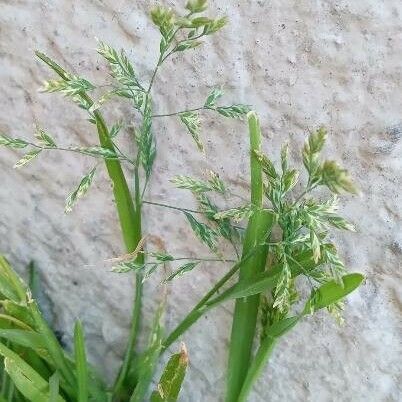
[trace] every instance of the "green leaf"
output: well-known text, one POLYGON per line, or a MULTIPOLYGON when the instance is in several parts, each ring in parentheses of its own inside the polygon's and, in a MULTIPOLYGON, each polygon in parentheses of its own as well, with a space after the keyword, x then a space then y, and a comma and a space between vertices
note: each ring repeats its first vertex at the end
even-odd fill
MULTIPOLYGON (((7 328, 6 323, 10 325, 11 324, 18 327, 18 328, 26 330, 31 331, 32 329, 28 324, 13 316, 6 314, 0 314, 0 328, 7 328)), ((3 303, 6 303, 11 301, 3 301, 3 303)), ((6 312, 6 308, 4 305, 4 309, 6 312)))
POLYGON ((252 109, 247 105, 240 104, 236 104, 234 105, 222 107, 217 107, 216 110, 218 113, 226 117, 233 118, 238 118, 240 119, 250 111, 252 109))
POLYGON ((320 287, 314 292, 305 306, 302 314, 308 314, 331 305, 340 301, 349 294, 359 287, 364 279, 363 275, 358 272, 342 276, 342 285, 334 281, 326 283, 320 287))
POLYGON ((57 369, 64 380, 63 385, 64 390, 68 387, 70 391, 76 387, 76 380, 71 366, 68 361, 64 351, 60 345, 54 333, 50 328, 40 311, 37 304, 34 300, 30 299, 27 304, 29 312, 34 321, 34 326, 37 331, 46 341, 46 348, 56 369, 57 369))
POLYGON ((88 365, 86 357, 85 342, 83 330, 81 322, 78 319, 75 324, 74 333, 74 343, 75 363, 77 375, 78 391, 78 402, 88 402, 88 365))
POLYGON ((35 350, 46 349, 46 342, 44 338, 39 334, 37 332, 17 329, 0 329, 0 338, 6 339, 11 342, 18 345, 31 348, 31 349, 35 350))
POLYGON ((61 77, 66 80, 70 79, 71 75, 66 71, 59 65, 58 64, 43 53, 38 51, 35 51, 36 56, 40 59, 46 64, 55 72, 61 77))
MULTIPOLYGON (((4 363, 6 372, 8 373, 16 387, 21 393, 25 397, 30 401, 35 402, 49 402, 49 386, 47 382, 30 366, 14 352, 8 348, 3 344, 0 343, 0 353, 5 358, 4 363)), ((58 402, 64 402, 64 399, 59 395, 56 400, 58 402)))
POLYGON ((169 276, 165 281, 165 282, 169 282, 176 278, 176 277, 181 276, 186 273, 194 269, 199 263, 199 261, 193 261, 185 264, 180 267, 169 276))
POLYGON ((60 377, 57 371, 49 378, 49 402, 57 402, 57 401, 59 394, 59 389, 60 377))
POLYGON ((73 207, 78 200, 80 198, 86 194, 92 182, 96 169, 97 168, 93 168, 88 174, 83 177, 76 190, 73 191, 68 197, 66 201, 65 211, 66 213, 71 212, 73 207))
POLYGON ((188 364, 188 354, 184 344, 182 345, 180 353, 174 355, 170 358, 158 383, 157 390, 152 393, 151 398, 151 402, 173 402, 177 401, 185 375, 188 364))
POLYGON ((199 150, 203 152, 204 151, 204 147, 199 136, 201 124, 198 113, 187 111, 189 112, 184 112, 179 114, 180 119, 187 128, 196 143, 199 150))
POLYGON ((30 151, 21 158, 14 166, 14 168, 19 168, 24 166, 34 159, 39 155, 42 150, 40 149, 35 149, 30 151))
POLYGON ((35 323, 28 310, 26 304, 19 302, 15 302, 11 300, 5 300, 1 302, 4 310, 8 315, 13 317, 19 321, 31 327, 30 329, 35 329, 35 323))
POLYGON ((217 246, 217 241, 218 233, 207 225, 196 220, 190 213, 184 212, 186 217, 189 222, 192 229, 198 238, 205 244, 213 251, 215 251, 217 246))
POLYGON ((280 321, 275 323, 268 327, 266 332, 266 336, 271 337, 277 338, 281 336, 282 336, 289 331, 297 324, 300 319, 299 315, 294 317, 291 317, 283 319, 280 321))
POLYGON ((25 141, 21 139, 13 138, 10 137, 4 134, 0 134, 0 145, 6 146, 12 148, 18 149, 27 147, 29 144, 25 141))
POLYGON ((220 295, 210 300, 207 304, 208 307, 212 307, 225 301, 233 299, 244 298, 258 294, 274 288, 277 282, 278 278, 278 274, 272 274, 263 273, 251 279, 245 279, 240 281, 235 285, 231 287, 225 291, 220 295))
MULTIPOLYGON (((13 302, 25 304, 26 300, 27 289, 25 285, 19 277, 12 269, 5 258, 0 255, 0 292, 5 298, 9 299, 13 302)), ((5 307, 3 304, 3 308, 5 307)))
POLYGON ((204 107, 209 108, 214 108, 216 105, 217 100, 218 100, 222 97, 224 93, 221 89, 217 88, 214 88, 208 96, 205 102, 204 107))

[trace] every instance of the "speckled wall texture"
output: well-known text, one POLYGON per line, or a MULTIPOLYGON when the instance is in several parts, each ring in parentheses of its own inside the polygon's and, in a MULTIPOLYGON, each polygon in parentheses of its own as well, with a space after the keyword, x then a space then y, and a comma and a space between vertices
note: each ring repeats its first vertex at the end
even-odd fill
MULTIPOLYGON (((286 139, 293 148, 292 157, 300 162, 297 150, 309 130, 324 123, 330 131, 327 152, 347 166, 363 191, 361 196, 341 199, 344 213, 357 224, 357 233, 338 236, 343 256, 351 270, 363 272, 368 276, 364 286, 347 301, 345 326, 340 329, 326 313, 306 320, 281 342, 251 397, 251 402, 400 401, 402 397, 400 333, 402 234, 401 230, 402 40, 402 2, 398 0, 315 0, 211 1, 213 9, 228 16, 231 24, 203 47, 176 57, 161 70, 154 91, 157 112, 174 111, 200 104, 213 86, 224 85, 227 100, 251 104, 260 114, 265 140, 264 149, 277 157, 279 146, 286 139)), ((82 318, 89 338, 91 360, 111 377, 121 357, 128 328, 132 285, 129 278, 108 272, 102 261, 123 252, 108 180, 104 173, 95 179, 94 187, 70 216, 63 213, 64 199, 93 162, 77 155, 49 153, 24 170, 12 170, 17 152, 0 150, 0 249, 22 273, 29 259, 37 261, 55 325, 69 346, 74 318, 82 318)), ((148 78, 155 63, 158 35, 148 20, 148 10, 155 2, 122 0, 0 0, 0 130, 14 136, 29 137, 37 120, 62 144, 95 144, 96 135, 82 112, 60 96, 39 94, 37 89, 49 73, 33 56, 34 49, 40 49, 78 73, 100 84, 108 81, 107 68, 95 50, 95 36, 127 51, 141 74, 148 78)), ((168 180, 176 173, 199 175, 204 168, 213 167, 241 194, 247 195, 248 141, 244 122, 214 121, 206 113, 202 123, 207 157, 196 153, 191 139, 174 119, 165 119, 156 126, 159 154, 148 198, 194 207, 191 197, 174 189, 168 180)), ((192 360, 181 401, 219 401, 222 395, 232 306, 227 305, 209 313, 184 336, 192 360)), ((182 215, 148 206, 145 233, 161 239, 173 254, 207 253, 193 237, 182 215)), ((170 329, 226 268, 212 264, 176 281, 170 288, 167 324, 170 329)), ((146 283, 147 299, 144 310, 148 323, 161 288, 156 280, 146 283)), ((133 116, 126 103, 112 103, 106 113, 115 119, 133 116)), ((182 1, 164 1, 171 6, 180 6, 182 1)))

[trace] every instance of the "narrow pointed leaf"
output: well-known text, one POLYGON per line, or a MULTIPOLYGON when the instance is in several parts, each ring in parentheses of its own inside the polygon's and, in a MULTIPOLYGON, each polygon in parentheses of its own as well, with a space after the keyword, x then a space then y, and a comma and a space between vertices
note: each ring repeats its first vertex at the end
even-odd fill
POLYGON ((59 386, 60 378, 58 372, 55 372, 49 379, 49 402, 57 402, 59 395, 59 386))
POLYGON ((88 402, 88 368, 86 356, 84 335, 82 326, 81 322, 77 320, 75 325, 74 334, 74 344, 75 360, 77 376, 78 388, 78 402, 88 402))
POLYGON ((254 278, 250 279, 244 279, 224 292, 207 303, 208 306, 212 306, 223 302, 227 300, 234 299, 243 298, 255 295, 274 288, 277 282, 278 278, 277 274, 269 276, 265 273, 254 278))
POLYGON ((41 335, 33 331, 29 331, 17 329, 0 329, 0 338, 5 339, 15 344, 31 348, 34 350, 45 349, 46 345, 45 340, 41 335))
MULTIPOLYGON (((30 401, 35 402, 49 402, 49 384, 30 366, 14 352, 1 343, 0 344, 0 353, 5 358, 4 362, 6 371, 10 376, 17 389, 30 401)), ((58 402, 65 402, 62 397, 58 396, 56 400, 58 402)))
POLYGON ((266 336, 277 338, 283 335, 287 332, 291 330, 298 322, 301 318, 297 316, 295 316, 293 317, 286 318, 280 321, 275 323, 267 329, 266 336))
POLYGON ((360 285, 364 279, 363 275, 359 273, 351 273, 353 274, 344 275, 342 278, 342 285, 334 281, 329 282, 323 285, 317 289, 306 304, 303 313, 308 314, 315 311, 329 306, 341 300, 360 286, 360 285))
POLYGON ((0 255, 0 293, 4 295, 6 298, 18 303, 19 302, 25 302, 27 289, 20 278, 15 273, 11 268, 7 261, 4 257, 0 255))

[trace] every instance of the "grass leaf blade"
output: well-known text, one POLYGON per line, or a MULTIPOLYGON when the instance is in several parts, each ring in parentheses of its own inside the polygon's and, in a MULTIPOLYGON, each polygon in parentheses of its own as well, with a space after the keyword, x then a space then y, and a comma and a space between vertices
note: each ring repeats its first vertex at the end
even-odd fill
POLYGON ((49 379, 49 402, 56 402, 58 401, 59 391, 59 386, 60 378, 58 372, 56 371, 49 379))
POLYGON ((75 361, 77 374, 78 392, 78 402, 88 402, 88 368, 86 356, 85 346, 85 342, 83 330, 81 322, 77 320, 75 325, 74 332, 74 343, 75 361))

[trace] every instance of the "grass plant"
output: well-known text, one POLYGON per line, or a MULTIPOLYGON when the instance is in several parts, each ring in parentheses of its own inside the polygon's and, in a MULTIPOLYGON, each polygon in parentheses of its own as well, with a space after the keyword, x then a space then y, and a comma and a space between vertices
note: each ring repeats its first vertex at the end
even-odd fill
POLYGON ((100 41, 97 50, 108 65, 113 82, 107 91, 83 77, 74 75, 42 52, 35 53, 56 76, 44 83, 43 92, 61 94, 79 106, 97 135, 97 142, 90 146, 58 144, 48 131, 38 125, 33 140, 0 134, 0 145, 26 152, 14 166, 24 168, 42 154, 59 151, 76 153, 95 159, 94 167, 81 178, 76 188, 67 196, 65 210, 68 214, 89 190, 103 161, 110 180, 125 251, 123 256, 113 260, 113 272, 135 276, 135 293, 125 354, 114 382, 108 385, 88 362, 83 324, 77 320, 74 330, 73 354, 64 350, 53 331, 43 317, 35 299, 37 279, 32 268, 30 272, 32 292, 16 274, 4 258, 0 258, 0 354, 3 358, 2 383, 0 401, 109 402, 176 401, 189 363, 185 345, 169 360, 157 386, 149 392, 160 355, 207 311, 223 303, 235 302, 230 344, 226 396, 226 402, 245 401, 278 341, 303 318, 325 308, 340 320, 343 298, 359 286, 363 278, 360 274, 348 274, 329 235, 331 228, 353 230, 353 226, 336 213, 339 192, 357 192, 347 172, 335 162, 319 159, 327 135, 323 127, 309 135, 301 153, 307 174, 306 186, 300 191, 298 170, 291 168, 287 146, 282 147, 280 169, 262 152, 260 127, 257 115, 244 104, 222 105, 223 90, 216 88, 211 91, 203 104, 174 112, 159 112, 153 98, 153 86, 164 63, 172 57, 200 46, 205 39, 221 30, 227 22, 225 17, 206 17, 207 1, 189 0, 181 14, 163 6, 152 9, 151 18, 160 33, 160 44, 156 64, 147 81, 142 79, 125 52, 100 41), (184 208, 167 204, 162 200, 147 199, 148 189, 157 152, 157 135, 154 131, 154 119, 177 118, 200 152, 205 152, 201 132, 201 116, 203 112, 226 118, 248 118, 250 145, 250 201, 235 208, 224 209, 227 200, 236 195, 214 171, 202 179, 187 176, 181 172, 170 180, 175 187, 193 192, 198 209, 184 208), (139 350, 138 337, 142 329, 142 304, 155 295, 144 295, 142 283, 157 270, 173 266, 164 281, 165 286, 191 271, 196 272, 204 262, 222 264, 230 262, 232 266, 169 334, 162 323, 166 303, 165 296, 156 312, 147 348, 139 350), (151 250, 142 231, 143 219, 147 218, 147 205, 180 211, 197 238, 209 248, 211 255, 199 257, 173 256, 166 250, 151 250), (130 102, 135 118, 127 122, 107 122, 102 112, 115 97, 130 102), (119 138, 124 132, 135 144, 134 155, 120 147, 119 138), (314 197, 313 192, 320 186, 334 195, 314 197), (221 251, 223 241, 234 251, 228 256, 221 251), (306 286, 310 287, 310 295, 304 298, 304 307, 299 304, 306 286), (237 276, 235 285, 229 280, 237 276))

